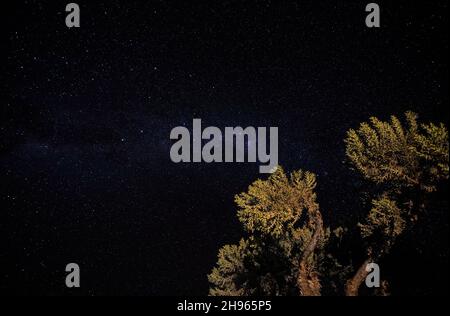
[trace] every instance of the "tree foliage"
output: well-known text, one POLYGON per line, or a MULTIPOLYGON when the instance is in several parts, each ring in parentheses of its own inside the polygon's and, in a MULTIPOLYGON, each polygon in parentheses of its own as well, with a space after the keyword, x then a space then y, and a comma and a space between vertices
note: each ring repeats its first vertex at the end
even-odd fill
POLYGON ((390 249, 398 236, 404 231, 406 224, 402 210, 397 206, 395 201, 385 197, 383 197, 372 201, 372 207, 366 219, 365 223, 359 225, 362 237, 366 239, 372 238, 378 244, 380 253, 387 253, 390 249))
POLYGON ((448 132, 444 125, 426 124, 418 124, 416 113, 406 112, 406 128, 395 116, 391 116, 390 122, 384 122, 374 117, 370 118, 370 123, 361 123, 359 130, 350 129, 345 140, 346 146, 346 153, 351 162, 364 177, 375 184, 386 184, 380 196, 373 199, 372 206, 365 223, 359 225, 363 237, 368 238, 377 232, 381 234, 386 244, 383 248, 386 252, 397 236, 399 236, 408 224, 414 222, 415 212, 426 209, 423 198, 426 193, 436 191, 439 182, 448 178, 449 165, 448 167, 449 153, 448 132), (407 192, 414 192, 413 196, 404 194, 407 192))
MULTIPOLYGON (((370 123, 362 123, 358 129, 349 131, 345 140, 347 156, 354 167, 368 180, 381 187, 381 193, 372 200, 372 207, 367 216, 366 220, 358 225, 362 236, 367 244, 367 251, 368 261, 375 260, 389 252, 397 239, 405 229, 411 229, 420 214, 426 213, 427 207, 426 195, 437 190, 438 184, 443 180, 448 179, 449 146, 448 139, 448 132, 443 124, 418 124, 416 113, 406 112, 406 128, 397 117, 391 116, 390 122, 384 122, 374 117, 370 118, 370 123)), ((347 284, 347 295, 356 295, 358 288, 366 274, 362 266, 347 284)))
MULTIPOLYGON (((334 275, 345 284, 345 295, 357 295, 361 284, 367 275, 366 265, 390 253, 398 238, 406 231, 413 229, 418 217, 427 215, 429 204, 428 196, 438 189, 443 180, 447 180, 449 175, 449 153, 448 132, 444 124, 420 124, 416 113, 406 112, 405 124, 393 115, 388 122, 373 117, 367 122, 361 123, 358 129, 349 130, 345 139, 346 155, 350 163, 374 188, 366 218, 355 227, 335 227, 334 234, 330 234, 330 228, 325 230, 316 194, 316 177, 313 173, 300 170, 288 174, 280 167, 266 180, 259 179, 250 185, 247 191, 235 196, 238 217, 247 236, 235 245, 225 245, 220 249, 217 263, 208 277, 211 284, 210 295, 321 295, 324 286, 336 290, 340 287, 332 284, 334 275), (358 230, 367 256, 361 265, 347 267, 340 264, 331 253, 339 250, 343 235, 352 230, 358 230), (349 276, 346 270, 353 270, 353 275, 349 276)), ((387 280, 382 280, 383 288, 374 293, 383 294, 388 292, 387 280)))
MULTIPOLYGON (((282 168, 278 166, 278 170, 266 180, 258 180, 248 187, 248 191, 240 194, 235 197, 235 201, 238 207, 238 218, 248 233, 277 238, 287 232, 299 238, 308 233, 306 225, 297 225, 301 217, 304 212, 314 215, 319 209, 314 191, 316 184, 316 179, 315 175, 309 172, 297 171, 293 172, 290 176, 286 175, 282 168)), ((310 216, 311 221, 315 216, 310 216)))
POLYGON ((248 242, 242 239, 238 245, 226 245, 219 250, 217 267, 214 267, 212 272, 208 277, 210 282, 216 286, 210 290, 210 294, 216 296, 237 296, 250 295, 254 293, 254 289, 249 288, 247 284, 248 281, 244 277, 247 271, 244 263, 246 259, 252 257, 248 242))
POLYGON ((432 124, 419 124, 415 113, 406 111, 406 127, 404 127, 397 117, 391 116, 390 122, 384 122, 374 117, 370 118, 370 123, 365 122, 360 125, 359 129, 349 131, 345 140, 347 156, 358 171, 367 179, 378 184, 389 183, 400 188, 407 187, 417 187, 428 192, 435 191, 437 182, 444 179, 448 179, 449 168, 448 164, 449 154, 448 131, 442 123, 438 125, 432 124))
POLYGON ((314 174, 299 170, 288 175, 280 167, 266 180, 257 180, 249 186, 248 191, 235 196, 235 201, 238 207, 238 217, 244 228, 250 237, 242 240, 239 245, 226 245, 220 250, 218 263, 209 276, 209 280, 213 285, 210 290, 210 295, 233 295, 239 293, 245 295, 255 294, 270 295, 296 294, 300 291, 313 295, 317 295, 321 292, 317 267, 317 253, 323 246, 325 239, 321 215, 314 190, 316 186, 316 178, 314 174))

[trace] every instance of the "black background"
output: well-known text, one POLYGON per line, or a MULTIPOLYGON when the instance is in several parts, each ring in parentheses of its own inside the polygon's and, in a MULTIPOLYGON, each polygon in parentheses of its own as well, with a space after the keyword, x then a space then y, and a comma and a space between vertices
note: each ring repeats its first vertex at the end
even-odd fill
MULTIPOLYGON (((259 177, 258 164, 175 164, 170 161, 170 129, 180 125, 191 126, 193 118, 201 118, 205 126, 279 126, 279 162, 288 170, 302 168, 318 174, 318 197, 327 224, 333 227, 345 221, 358 219, 358 185, 353 174, 343 162, 345 132, 373 115, 386 119, 392 114, 400 115, 407 110, 417 111, 423 120, 448 121, 448 10, 446 1, 377 1, 381 8, 381 29, 368 29, 365 24, 367 1, 179 1, 77 1, 81 8, 81 28, 69 30, 65 24, 65 2, 19 1, 2 8, 2 23, 7 34, 2 45, 3 61, 1 83, 6 93, 1 105, 0 154, 0 225, 2 233, 0 291, 10 294, 171 295, 205 295, 208 288, 206 276, 214 264, 219 246, 238 241, 243 233, 235 216, 234 196, 259 177), (65 264, 76 261, 81 267, 81 289, 65 289, 65 264)), ((435 269, 436 258, 425 258, 410 271, 426 271, 427 279, 418 285, 404 276, 404 284, 393 294, 420 294, 441 293, 449 273, 435 269)), ((441 267, 448 263, 448 240, 433 240, 430 252, 442 260, 441 267)), ((437 224, 444 237, 448 235, 448 220, 437 224)))

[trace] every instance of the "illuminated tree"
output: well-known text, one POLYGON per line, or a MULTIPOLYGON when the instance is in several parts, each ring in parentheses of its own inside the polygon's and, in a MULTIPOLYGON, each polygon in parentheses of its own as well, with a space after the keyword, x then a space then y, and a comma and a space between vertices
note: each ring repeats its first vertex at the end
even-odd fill
POLYGON ((420 215, 426 215, 427 205, 427 194, 436 191, 440 182, 448 178, 449 170, 449 153, 448 132, 443 124, 418 124, 417 115, 411 112, 406 112, 406 119, 407 123, 406 127, 393 115, 388 123, 372 117, 369 123, 362 123, 358 129, 349 131, 345 140, 346 146, 346 154, 352 164, 365 178, 379 187, 380 193, 372 201, 372 207, 364 223, 359 224, 361 234, 367 246, 367 258, 346 285, 346 295, 357 295, 359 287, 367 275, 365 268, 368 263, 376 260, 390 251, 398 236, 402 234, 404 230, 412 227, 420 215))
POLYGON ((316 176, 310 172, 296 171, 288 176, 280 166, 267 180, 258 180, 248 187, 248 191, 235 196, 235 201, 238 207, 238 217, 249 237, 243 240, 237 245, 226 245, 220 250, 217 264, 208 277, 211 284, 210 295, 320 295, 321 286, 319 279, 318 264, 326 238, 321 215, 314 191, 316 184, 316 176))
MULTIPOLYGON (((326 290, 338 293, 345 282, 345 295, 358 295, 359 288, 367 276, 366 266, 371 262, 376 262, 391 251, 399 237, 410 231, 420 219, 429 216, 433 194, 449 176, 448 132, 444 124, 418 124, 416 114, 407 111, 405 127, 394 115, 387 123, 372 117, 369 123, 362 123, 358 129, 349 131, 345 140, 347 156, 351 164, 370 184, 370 209, 365 219, 356 227, 362 238, 366 258, 358 268, 351 265, 342 266, 330 253, 339 249, 342 254, 343 236, 352 231, 352 227, 337 227, 331 235, 328 229, 324 229, 322 218, 315 194, 316 176, 309 172, 297 171, 287 175, 280 166, 267 180, 258 180, 249 186, 247 191, 236 196, 235 201, 238 207, 237 215, 247 234, 237 245, 226 245, 220 250, 217 263, 208 277, 211 284, 210 295, 319 295, 326 290), (349 271, 354 274, 349 278, 349 271)), ((383 280, 376 294, 388 294, 387 281, 383 280)))

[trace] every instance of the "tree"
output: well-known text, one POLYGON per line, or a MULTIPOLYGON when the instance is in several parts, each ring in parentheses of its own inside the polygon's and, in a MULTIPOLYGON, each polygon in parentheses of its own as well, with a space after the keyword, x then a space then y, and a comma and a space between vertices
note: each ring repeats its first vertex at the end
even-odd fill
MULTIPOLYGON (((370 205, 367 216, 357 225, 344 225, 333 230, 325 229, 315 192, 316 178, 314 174, 300 170, 287 175, 280 166, 267 180, 257 180, 244 192, 234 197, 238 208, 237 215, 247 235, 236 245, 226 245, 219 251, 218 262, 208 277, 211 284, 210 295, 315 295, 340 293, 344 287, 345 294, 351 296, 358 295, 359 288, 368 275, 366 268, 369 263, 377 261, 391 252, 400 237, 404 237, 406 232, 428 230, 421 226, 435 208, 442 209, 442 199, 436 206, 433 202, 434 195, 449 176, 449 154, 448 133, 444 124, 419 124, 415 113, 407 112, 405 126, 394 116, 386 123, 372 116, 369 123, 362 123, 358 129, 348 131, 345 141, 348 160, 370 186, 370 205), (338 249, 342 258, 344 240, 356 231, 362 237, 365 258, 360 266, 353 267, 353 263, 342 265, 330 254, 338 249)), ((384 279, 375 294, 388 294, 388 283, 384 279)))
POLYGON ((210 295, 290 295, 294 294, 309 295, 320 295, 321 288, 318 265, 322 254, 323 247, 327 239, 321 215, 314 190, 316 186, 316 178, 314 174, 299 170, 288 175, 280 167, 266 180, 257 180, 249 186, 248 191, 235 196, 235 201, 238 207, 237 215, 249 237, 241 240, 238 245, 226 245, 219 251, 218 262, 208 277, 211 284, 210 295))
POLYGON ((374 117, 370 118, 370 123, 362 123, 358 129, 349 131, 345 140, 346 146, 346 154, 353 166, 361 173, 364 178, 378 186, 380 193, 372 201, 372 207, 364 223, 359 224, 361 234, 366 244, 367 258, 346 285, 346 294, 352 296, 357 295, 359 287, 367 275, 365 268, 368 263, 378 259, 390 251, 398 236, 402 234, 406 229, 411 229, 419 216, 426 214, 428 204, 427 195, 437 190, 439 182, 448 178, 449 170, 449 155, 448 132, 443 124, 418 124, 416 113, 406 112, 406 118, 407 124, 406 129, 396 117, 392 116, 390 122, 384 122, 374 117))

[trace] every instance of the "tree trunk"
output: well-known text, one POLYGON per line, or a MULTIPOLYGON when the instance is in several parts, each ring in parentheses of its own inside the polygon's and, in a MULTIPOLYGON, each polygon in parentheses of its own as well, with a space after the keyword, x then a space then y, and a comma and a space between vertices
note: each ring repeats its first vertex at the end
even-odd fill
POLYGON ((364 262, 357 271, 355 275, 350 279, 347 282, 345 286, 345 292, 346 296, 358 296, 358 292, 361 285, 363 283, 367 276, 369 272, 366 271, 366 267, 371 261, 372 263, 372 260, 369 256, 369 258, 364 261, 364 262))
POLYGON ((323 237, 323 221, 321 215, 318 210, 315 215, 315 231, 305 250, 303 255, 299 263, 299 271, 297 281, 298 286, 300 291, 300 295, 305 296, 320 296, 321 288, 320 281, 318 275, 316 271, 314 265, 308 264, 308 259, 314 252, 319 242, 323 237))
POLYGON ((301 296, 321 296, 321 286, 319 278, 317 273, 313 267, 309 267, 305 262, 300 262, 298 278, 297 282, 299 287, 301 296))

